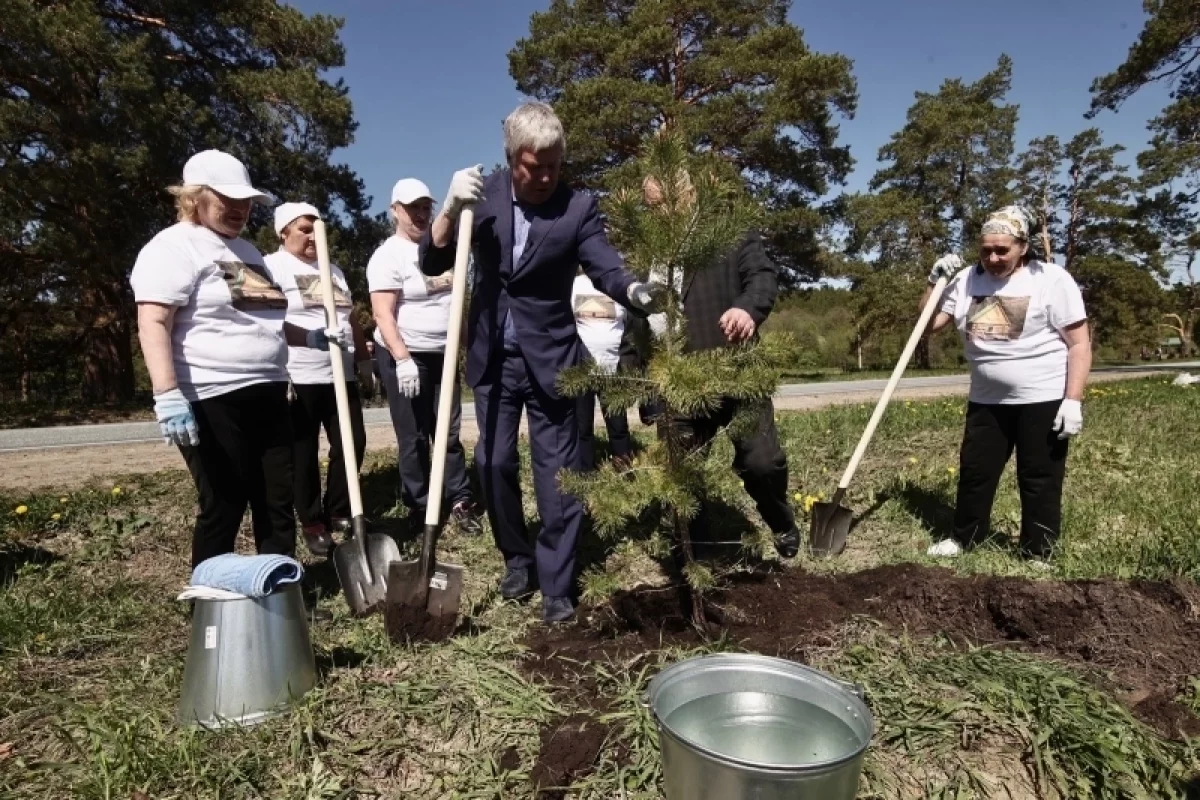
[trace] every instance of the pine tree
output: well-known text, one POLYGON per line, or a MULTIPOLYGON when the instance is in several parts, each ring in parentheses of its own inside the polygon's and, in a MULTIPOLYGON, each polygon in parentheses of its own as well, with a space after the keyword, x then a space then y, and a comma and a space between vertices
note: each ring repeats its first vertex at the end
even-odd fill
MULTIPOLYGON (((691 590, 693 625, 705 629, 704 591, 714 584, 711 569, 696 561, 688 533, 688 521, 700 511, 701 498, 724 495, 722 477, 729 466, 709 457, 709 448, 692 449, 669 420, 715 411, 726 397, 752 403, 770 398, 778 386, 782 367, 794 356, 790 336, 765 334, 756 342, 715 350, 688 352, 679 291, 674 288, 699 270, 710 268, 763 219, 762 208, 748 196, 737 173, 718 157, 691 154, 683 137, 671 133, 651 137, 642 147, 640 157, 623 170, 605 204, 613 244, 624 254, 629 268, 643 278, 655 277, 666 284, 666 332, 649 343, 649 361, 644 371, 609 373, 587 364, 563 372, 558 380, 561 390, 570 397, 596 390, 607 409, 621 410, 649 402, 661 403, 657 441, 627 466, 602 465, 594 474, 562 473, 563 490, 582 498, 600 535, 614 537, 646 510, 656 506, 664 512, 665 533, 682 563, 682 574, 691 590)), ((730 425, 734 432, 752 417, 748 413, 730 425)))
POLYGON ((567 171, 571 178, 594 190, 605 190, 608 171, 636 157, 643 139, 664 126, 684 134, 696 147, 719 153, 739 168, 748 188, 765 202, 764 235, 785 280, 820 278, 822 248, 817 235, 826 225, 826 215, 814 207, 831 185, 843 183, 853 164, 848 148, 837 143, 837 117, 854 115, 858 92, 849 61, 844 55, 813 52, 800 29, 786 20, 791 0, 552 0, 547 10, 531 16, 529 36, 518 41, 509 55, 510 72, 521 92, 553 105, 567 130, 567 171))
POLYGON ((1036 215, 1041 234, 1040 248, 1042 257, 1051 262, 1054 258, 1054 244, 1058 231, 1057 208, 1058 200, 1064 190, 1060 180, 1063 156, 1062 145, 1057 137, 1052 135, 1032 140, 1027 149, 1017 160, 1015 171, 1017 200, 1036 215))

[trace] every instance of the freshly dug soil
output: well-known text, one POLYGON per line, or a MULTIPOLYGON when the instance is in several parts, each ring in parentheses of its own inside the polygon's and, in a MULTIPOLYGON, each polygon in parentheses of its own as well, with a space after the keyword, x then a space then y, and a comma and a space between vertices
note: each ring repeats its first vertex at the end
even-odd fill
MULTIPOLYGON (((1200 734, 1200 719, 1174 701, 1189 676, 1200 675, 1200 588, 1188 583, 1089 581, 1064 582, 958 575, 949 570, 908 564, 887 566, 842 576, 817 576, 798 571, 779 571, 744 575, 711 597, 708 610, 714 633, 723 632, 746 649, 805 663, 812 648, 828 647, 831 633, 854 616, 868 616, 884 622, 891 630, 919 637, 941 633, 957 640, 978 644, 1005 643, 1108 672, 1122 701, 1140 718, 1168 738, 1200 734)), ((579 679, 580 664, 619 659, 671 644, 694 644, 699 638, 690 625, 690 607, 686 591, 656 588, 619 593, 608 606, 581 610, 578 625, 536 630, 531 639, 527 670, 542 677, 584 707, 602 709, 605 702, 591 681, 579 679)), ((587 764, 594 764, 605 737, 560 732, 548 743, 545 736, 537 769, 549 775, 570 751, 574 765, 584 744, 595 745, 587 764)))
POLYGON ((449 638, 456 628, 457 616, 451 615, 436 617, 432 615, 424 608, 392 604, 385 607, 384 614, 386 632, 390 640, 397 643, 425 641, 441 641, 449 638))

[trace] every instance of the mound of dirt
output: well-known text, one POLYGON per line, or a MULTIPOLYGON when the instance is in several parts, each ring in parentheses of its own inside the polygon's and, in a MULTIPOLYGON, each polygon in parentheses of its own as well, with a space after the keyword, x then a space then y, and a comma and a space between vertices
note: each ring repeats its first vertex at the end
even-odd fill
MULTIPOLYGON (((870 616, 894 630, 917 637, 938 634, 974 644, 1008 644, 1108 672, 1122 701, 1140 718, 1168 738, 1200 734, 1200 719, 1174 701, 1189 676, 1200 675, 1200 590, 1195 585, 1142 582, 1088 581, 1063 582, 959 575, 947 569, 908 564, 886 566, 842 576, 819 576, 793 570, 744 575, 711 597, 709 615, 716 628, 747 649, 804 663, 813 649, 829 646, 831 633, 855 616, 870 616)), ((592 682, 578 678, 582 663, 620 659, 668 644, 694 644, 700 640, 690 625, 690 605, 685 591, 656 588, 619 593, 608 606, 582 610, 576 626, 537 630, 531 638, 527 670, 546 679, 585 708, 604 709, 592 682)), ((552 770, 560 755, 544 746, 538 769, 552 770)), ((605 737, 587 737, 594 748, 587 763, 594 763, 605 737)))

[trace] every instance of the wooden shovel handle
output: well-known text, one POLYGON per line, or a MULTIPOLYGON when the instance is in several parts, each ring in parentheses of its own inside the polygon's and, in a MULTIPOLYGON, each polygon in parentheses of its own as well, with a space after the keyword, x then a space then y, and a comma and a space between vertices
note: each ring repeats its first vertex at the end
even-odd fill
POLYGON ((852 479, 894 392, 918 344, 929 324, 930 319, 938 307, 940 299, 947 282, 946 277, 940 277, 919 317, 917 322, 865 429, 838 486, 840 491, 847 489, 852 479))
POLYGON ((431 460, 431 475, 425 521, 426 527, 439 525, 452 405, 456 394, 457 378, 457 369, 467 277, 473 227, 474 207, 469 205, 462 209, 459 216, 457 242, 447 334, 438 405, 433 454, 431 460))
MULTIPOLYGON (((333 374, 336 404, 340 429, 352 518, 362 518, 363 510, 352 426, 350 415, 343 360, 345 356, 340 347, 330 343, 329 351, 333 374)), ((334 289, 332 279, 325 224, 320 218, 313 222, 319 274, 326 317, 326 328, 339 330, 334 289)))

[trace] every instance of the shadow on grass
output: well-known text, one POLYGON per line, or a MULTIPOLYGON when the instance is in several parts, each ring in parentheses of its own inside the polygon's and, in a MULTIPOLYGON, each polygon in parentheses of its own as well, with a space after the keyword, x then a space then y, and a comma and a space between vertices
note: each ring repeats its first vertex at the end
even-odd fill
POLYGON ((931 538, 935 541, 949 537, 952 533, 955 510, 939 494, 905 481, 893 490, 889 490, 888 494, 897 497, 907 510, 920 521, 923 527, 930 531, 931 538))
POLYGON ((1186 800, 1200 800, 1200 775, 1195 775, 1183 783, 1181 787, 1186 800))
POLYGON ((352 649, 338 646, 333 648, 327 652, 318 650, 314 655, 318 676, 322 679, 335 669, 352 669, 361 666, 367 659, 367 655, 352 649))
POLYGON ((19 571, 26 565, 49 565, 63 558, 43 548, 16 543, 11 543, 0 546, 0 587, 6 586, 15 580, 19 571))

